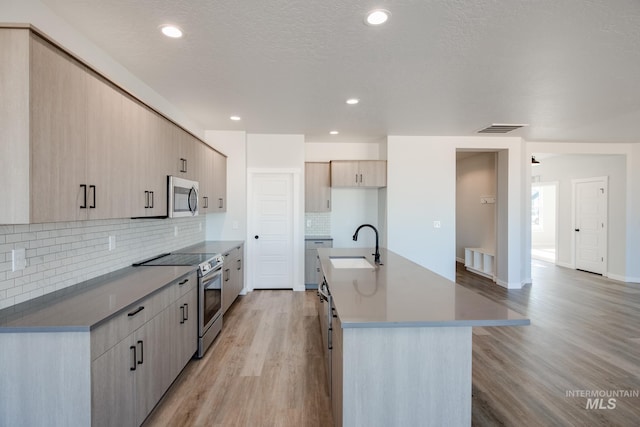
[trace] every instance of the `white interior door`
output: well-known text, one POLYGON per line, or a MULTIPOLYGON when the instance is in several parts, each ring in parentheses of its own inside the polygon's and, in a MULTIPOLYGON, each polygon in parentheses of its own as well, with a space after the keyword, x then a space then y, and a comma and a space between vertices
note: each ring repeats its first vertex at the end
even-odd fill
POLYGON ((575 210, 574 228, 575 244, 576 268, 582 270, 602 274, 606 273, 607 245, 607 212, 608 198, 607 177, 573 181, 575 210))
POLYGON ((250 228, 250 243, 253 247, 252 277, 253 289, 293 289, 293 259, 293 175, 286 173, 257 173, 252 175, 251 187, 252 193, 250 228))

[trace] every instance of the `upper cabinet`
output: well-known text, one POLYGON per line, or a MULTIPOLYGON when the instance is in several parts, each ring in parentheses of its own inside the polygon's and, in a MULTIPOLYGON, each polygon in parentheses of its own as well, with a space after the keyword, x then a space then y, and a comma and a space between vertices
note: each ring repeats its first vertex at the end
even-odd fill
POLYGON ((330 163, 326 162, 307 162, 305 165, 305 212, 331 212, 330 163))
POLYGON ((227 157, 217 151, 213 151, 213 184, 214 188, 213 197, 213 205, 209 212, 226 212, 227 208, 227 157))
POLYGON ((331 187, 360 187, 377 188, 386 187, 386 168, 387 162, 379 160, 360 160, 358 161, 331 161, 331 187))
POLYGON ((0 33, 0 91, 3 99, 0 106, 0 187, 0 224, 38 223, 94 219, 167 216, 167 175, 175 175, 203 182, 204 188, 211 193, 210 204, 218 211, 226 209, 226 158, 211 149, 189 133, 160 115, 45 39, 28 29, 2 29, 0 33))

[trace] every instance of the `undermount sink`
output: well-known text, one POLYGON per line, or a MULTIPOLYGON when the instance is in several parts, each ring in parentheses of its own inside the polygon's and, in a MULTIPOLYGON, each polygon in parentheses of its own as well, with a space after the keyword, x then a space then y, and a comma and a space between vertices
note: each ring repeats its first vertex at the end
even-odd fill
POLYGON ((363 268, 376 268, 363 256, 330 256, 330 260, 334 268, 352 269, 363 268))

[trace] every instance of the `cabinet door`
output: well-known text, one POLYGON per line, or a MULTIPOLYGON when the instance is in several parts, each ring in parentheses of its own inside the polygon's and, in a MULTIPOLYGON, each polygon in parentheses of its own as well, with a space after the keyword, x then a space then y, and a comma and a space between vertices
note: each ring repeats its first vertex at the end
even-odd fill
POLYGON ((206 213, 216 211, 217 202, 214 198, 214 192, 215 188, 214 179, 214 151, 202 144, 198 144, 198 149, 199 153, 197 157, 200 164, 199 169, 199 175, 198 179, 199 183, 200 202, 199 209, 201 213, 206 213))
POLYGON ((213 157, 214 164, 213 168, 214 176, 213 180, 214 184, 214 197, 212 201, 212 208, 209 212, 226 212, 227 208, 227 158, 222 154, 214 150, 213 157))
POLYGON ((116 427, 127 426, 136 426, 136 415, 135 378, 138 371, 137 356, 135 348, 136 342, 132 334, 99 357, 92 364, 92 426, 112 426, 116 427))
POLYGON ((357 161, 330 161, 331 179, 331 187, 358 187, 360 180, 360 171, 357 161))
POLYGON ((176 377, 193 356, 197 350, 197 343, 198 339, 197 330, 197 289, 193 289, 179 300, 176 304, 177 309, 176 312, 177 316, 176 319, 178 326, 177 354, 176 377))
POLYGON ((359 161, 359 168, 361 177, 359 185, 365 187, 372 187, 377 188, 382 187, 386 187, 386 161, 359 161))
POLYGON ((343 416, 343 344, 341 323, 338 317, 333 319, 332 332, 331 370, 331 393, 332 411, 334 419, 334 426, 338 427, 342 426, 343 416))
POLYGON ((164 310, 135 332, 135 341, 137 361, 137 367, 135 384, 136 406, 136 417, 137 425, 141 425, 144 420, 160 399, 175 377, 170 370, 171 353, 173 344, 170 340, 171 335, 165 332, 171 328, 172 317, 169 310, 164 310))
POLYGON ((102 78, 91 72, 87 73, 87 182, 90 186, 88 195, 89 199, 88 219, 118 218, 131 217, 132 213, 130 192, 133 175, 133 160, 129 157, 131 148, 125 144, 124 129, 121 125, 123 118, 123 96, 120 91, 102 78))
POLYGON ((197 180, 197 168, 196 149, 197 147, 192 138, 186 131, 174 125, 173 124, 171 132, 176 151, 175 150, 176 155, 174 159, 175 168, 174 169, 176 172, 172 174, 186 179, 197 180))
POLYGON ((235 292, 233 281, 233 277, 235 273, 237 255, 234 249, 224 254, 222 285, 222 309, 224 314, 231 305, 235 299, 234 291, 235 292))
POLYGON ((85 189, 80 186, 86 184, 86 139, 87 133, 86 82, 87 74, 84 67, 67 55, 36 35, 31 35, 30 97, 31 143, 31 222, 36 223, 86 219, 87 209, 81 209, 85 204, 85 189))
POLYGON ((234 284, 235 288, 234 293, 235 294, 234 299, 235 300, 242 290, 244 286, 244 267, 243 246, 239 246, 241 247, 236 248, 236 258, 234 267, 235 269, 234 280, 234 284))
POLYGON ((305 163, 305 212, 327 212, 331 211, 330 163, 305 163))

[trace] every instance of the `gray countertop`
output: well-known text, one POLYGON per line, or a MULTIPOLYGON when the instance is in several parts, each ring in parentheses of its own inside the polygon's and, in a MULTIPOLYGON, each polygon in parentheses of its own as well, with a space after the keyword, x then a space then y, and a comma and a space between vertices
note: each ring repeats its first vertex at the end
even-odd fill
POLYGON ((372 268, 334 268, 330 260, 330 256, 363 256, 373 265, 373 249, 340 249, 318 248, 320 262, 332 296, 336 310, 344 328, 359 327, 427 327, 462 326, 496 326, 527 325, 531 322, 525 317, 468 289, 461 286, 384 248, 379 248, 383 265, 372 268))
POLYGON ((332 240, 334 239, 330 236, 326 235, 305 235, 305 240, 332 240))
MULTIPOLYGON (((2 310, 0 310, 0 333, 21 332, 88 331, 105 321, 176 280, 194 271, 196 266, 145 266, 140 267, 127 267, 116 271, 2 310)), ((173 252, 212 253, 223 253, 243 244, 243 241, 206 241, 173 252)))

